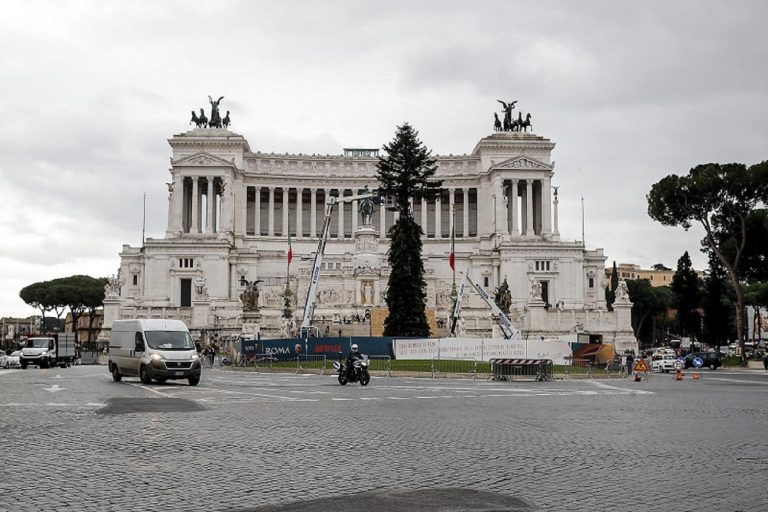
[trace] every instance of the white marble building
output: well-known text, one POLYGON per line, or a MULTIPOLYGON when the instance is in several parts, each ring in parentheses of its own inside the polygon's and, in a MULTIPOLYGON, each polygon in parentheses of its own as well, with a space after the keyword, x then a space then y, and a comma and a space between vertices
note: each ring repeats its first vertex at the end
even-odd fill
MULTIPOLYGON (((184 319, 192 329, 227 334, 238 333, 242 323, 241 280, 260 280, 261 335, 279 335, 287 268, 288 235, 290 231, 294 258, 290 270, 290 287, 295 293, 295 323, 300 324, 313 257, 323 222, 326 196, 359 194, 365 186, 376 189, 376 149, 345 149, 343 155, 272 154, 253 151, 245 137, 225 129, 198 128, 172 137, 167 229, 164 239, 148 239, 142 247, 122 246, 118 289, 105 300, 105 328, 113 318, 171 317, 184 319)), ((428 308, 433 308, 441 326, 450 313, 453 276, 448 263, 451 230, 455 227, 456 273, 469 270, 473 279, 491 292, 506 277, 512 293, 511 318, 528 337, 570 336, 577 332, 602 333, 604 341, 635 349, 628 299, 609 313, 604 302, 604 256, 601 249, 588 250, 579 242, 561 241, 558 229, 558 203, 551 152, 556 144, 532 133, 498 132, 481 139, 470 155, 438 156, 438 175, 447 191, 439 199, 412 204, 414 216, 424 230, 423 255, 428 286, 428 308)), ((329 322, 365 315, 366 309, 386 307, 383 297, 388 278, 386 230, 392 225, 396 213, 378 206, 371 225, 363 227, 356 203, 335 206, 319 284, 315 320, 329 322)), ((493 326, 487 306, 467 287, 462 313, 465 335, 489 336, 493 326)))

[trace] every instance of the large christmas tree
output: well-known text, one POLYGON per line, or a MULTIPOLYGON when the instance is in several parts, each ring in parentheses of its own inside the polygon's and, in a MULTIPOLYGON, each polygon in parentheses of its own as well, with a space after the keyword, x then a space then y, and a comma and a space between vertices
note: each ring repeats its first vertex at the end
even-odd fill
POLYGON ((384 336, 428 336, 430 332, 426 316, 426 283, 424 279, 424 267, 421 257, 422 245, 421 241, 422 229, 415 221, 410 208, 411 200, 419 201, 423 198, 432 198, 441 193, 441 180, 430 180, 437 170, 436 161, 418 138, 418 132, 407 123, 398 127, 393 142, 383 146, 386 156, 379 158, 377 175, 382 193, 393 198, 395 206, 399 212, 399 217, 389 231, 391 245, 388 254, 390 273, 386 297, 389 314, 384 324, 384 336))

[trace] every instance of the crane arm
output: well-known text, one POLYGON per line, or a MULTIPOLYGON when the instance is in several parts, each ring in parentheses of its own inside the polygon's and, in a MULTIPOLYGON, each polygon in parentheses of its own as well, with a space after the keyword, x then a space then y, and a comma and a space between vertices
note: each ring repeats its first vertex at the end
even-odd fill
POLYGON ((505 339, 510 339, 517 335, 519 331, 512 323, 506 315, 500 310, 493 300, 483 288, 472 281, 468 274, 465 274, 465 277, 481 297, 489 306, 496 321, 505 339))
POLYGON ((322 229, 310 276, 310 283, 307 292, 300 332, 301 337, 307 337, 309 329, 312 323, 316 302, 317 288, 320 270, 329 233, 333 206, 338 203, 349 203, 356 200, 369 199, 381 199, 377 193, 366 193, 352 196, 330 197, 326 203, 326 211, 322 229))

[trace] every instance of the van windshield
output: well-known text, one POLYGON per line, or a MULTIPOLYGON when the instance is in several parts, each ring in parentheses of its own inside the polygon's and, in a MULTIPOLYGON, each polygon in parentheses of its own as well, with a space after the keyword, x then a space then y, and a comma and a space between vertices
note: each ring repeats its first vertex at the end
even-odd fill
POLYGON ((182 331, 145 331, 145 335, 146 341, 150 348, 161 350, 190 350, 196 348, 188 332, 182 331))
POLYGON ((47 348, 49 345, 49 339, 45 338, 33 338, 27 340, 25 344, 25 348, 47 348))

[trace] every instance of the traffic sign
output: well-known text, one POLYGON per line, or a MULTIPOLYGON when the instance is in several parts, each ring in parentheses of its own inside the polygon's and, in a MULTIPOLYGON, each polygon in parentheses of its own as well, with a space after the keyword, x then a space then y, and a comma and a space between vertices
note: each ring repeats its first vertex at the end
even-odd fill
POLYGON ((634 371, 637 372, 649 372, 649 368, 647 364, 644 359, 640 359, 635 363, 634 367, 634 371))
POLYGON ((674 365, 673 365, 676 370, 681 370, 684 368, 684 364, 679 360, 678 360, 676 361, 675 361, 674 365))
POLYGON ((699 357, 694 357, 693 359, 693 363, 697 368, 701 368, 703 365, 703 360, 699 357))

